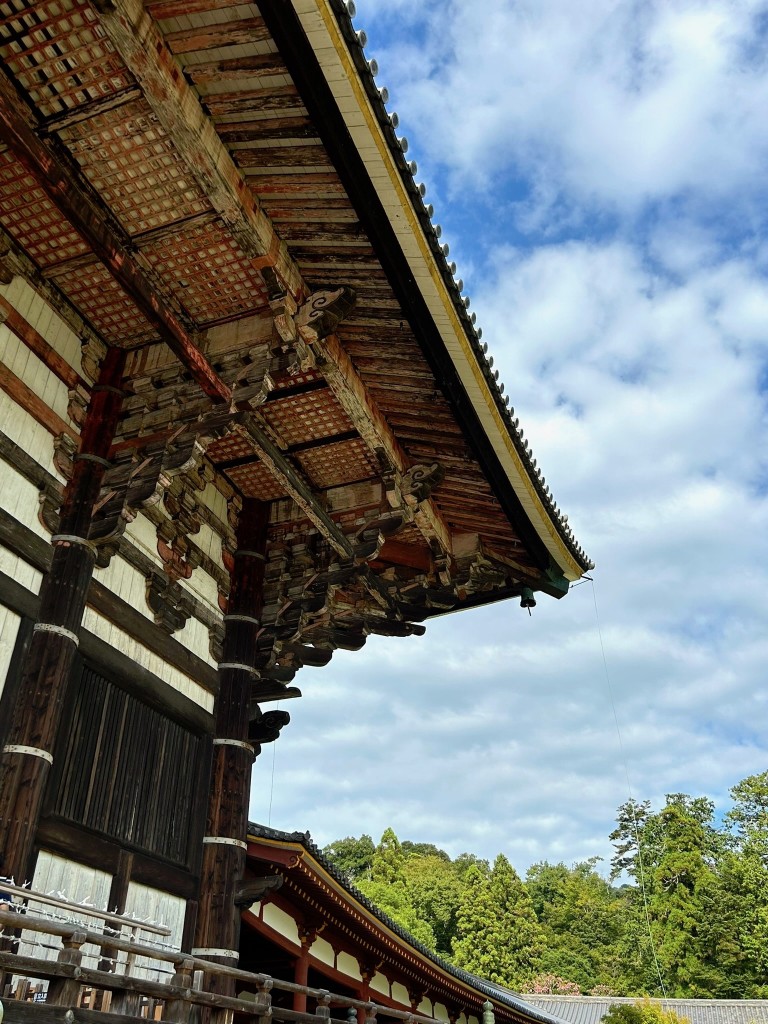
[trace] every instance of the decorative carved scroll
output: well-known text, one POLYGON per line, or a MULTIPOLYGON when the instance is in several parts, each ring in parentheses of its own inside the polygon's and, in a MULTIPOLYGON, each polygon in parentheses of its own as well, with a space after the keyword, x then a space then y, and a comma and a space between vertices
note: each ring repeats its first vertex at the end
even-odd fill
POLYGON ((310 342, 314 340, 321 339, 334 332, 339 323, 348 315, 356 301, 356 295, 353 289, 348 287, 342 287, 332 291, 317 291, 301 307, 295 317, 296 327, 306 342, 310 342))

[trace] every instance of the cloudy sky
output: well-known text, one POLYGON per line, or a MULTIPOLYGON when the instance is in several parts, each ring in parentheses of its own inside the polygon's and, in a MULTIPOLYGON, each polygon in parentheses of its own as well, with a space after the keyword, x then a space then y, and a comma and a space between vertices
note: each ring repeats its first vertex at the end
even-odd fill
POLYGON ((327 669, 301 673, 302 700, 290 702, 291 724, 255 765, 251 816, 279 828, 309 830, 318 843, 393 826, 399 836, 492 857, 503 850, 521 872, 533 861, 608 856, 616 807, 631 794, 660 804, 668 791, 710 795, 724 812, 730 787, 748 774, 768 770, 768 118, 768 3, 748 0, 417 0, 357 0, 356 28, 363 28, 409 145, 505 385, 557 500, 597 568, 561 602, 542 597, 531 618, 513 602, 433 621, 423 639, 372 640, 358 654, 337 653, 327 669))

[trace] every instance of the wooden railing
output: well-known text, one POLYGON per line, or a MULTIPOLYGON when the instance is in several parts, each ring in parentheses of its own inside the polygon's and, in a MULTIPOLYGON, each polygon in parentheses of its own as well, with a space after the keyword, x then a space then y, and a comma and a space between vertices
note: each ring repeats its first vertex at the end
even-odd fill
MULTIPOLYGON (((210 962, 154 941, 137 942, 137 929, 163 938, 170 930, 131 918, 108 914, 65 901, 53 901, 80 917, 90 917, 104 926, 100 929, 18 908, 0 910, 0 1024, 126 1024, 131 1021, 161 1020, 181 1024, 232 1024, 235 1015, 250 1018, 249 1024, 268 1024, 272 1020, 310 1024, 352 1024, 363 1018, 366 1024, 376 1024, 378 1015, 401 1020, 406 1024, 436 1024, 432 1018, 255 973, 210 962), (296 1011, 276 1004, 272 992, 303 993, 312 1011, 296 1011), (54 959, 26 955, 23 951, 30 935, 43 938, 54 959), (157 979, 140 976, 136 963, 137 958, 148 958, 157 979), (231 979, 228 987, 239 995, 221 995, 222 979, 231 979), (338 1009, 346 1015, 333 1016, 338 1009)), ((483 1016, 485 1024, 493 1024, 489 1002, 483 1016)), ((40 894, 25 892, 25 896, 42 903, 40 894)))

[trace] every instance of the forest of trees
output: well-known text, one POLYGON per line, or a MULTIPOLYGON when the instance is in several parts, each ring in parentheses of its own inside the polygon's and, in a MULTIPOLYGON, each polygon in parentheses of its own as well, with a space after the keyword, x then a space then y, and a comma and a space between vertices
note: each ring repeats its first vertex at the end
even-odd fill
POLYGON ((598 870, 599 857, 569 866, 544 862, 532 865, 523 880, 502 853, 491 863, 467 852, 453 859, 431 843, 400 842, 392 829, 387 829, 376 846, 369 835, 337 840, 322 851, 335 868, 375 904, 422 943, 457 966, 518 991, 630 995, 729 998, 768 998, 768 771, 745 779, 731 790, 733 806, 718 824, 712 800, 680 794, 668 794, 665 807, 653 812, 649 801, 624 803, 618 810, 616 827, 610 837, 615 849, 608 879, 598 870))

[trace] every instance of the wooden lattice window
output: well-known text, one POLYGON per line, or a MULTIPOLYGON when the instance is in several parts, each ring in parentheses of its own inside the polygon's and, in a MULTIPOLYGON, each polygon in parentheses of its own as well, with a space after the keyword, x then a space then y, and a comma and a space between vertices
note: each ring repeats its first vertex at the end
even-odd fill
POLYGON ((75 686, 69 722, 61 736, 56 758, 60 765, 52 808, 54 815, 118 841, 122 845, 157 855, 182 866, 190 861, 190 837, 195 829, 200 760, 202 756, 202 738, 116 685, 85 664, 75 686))

